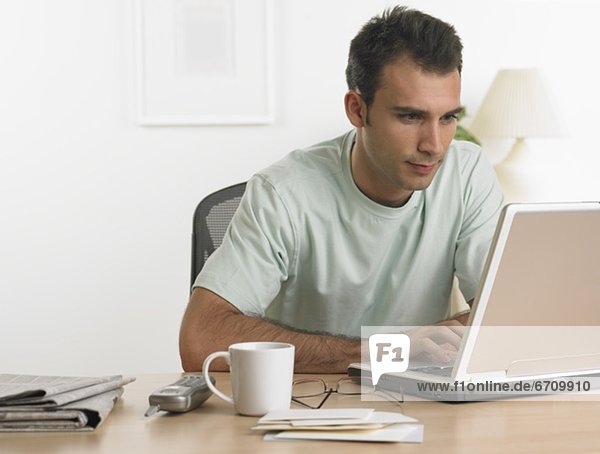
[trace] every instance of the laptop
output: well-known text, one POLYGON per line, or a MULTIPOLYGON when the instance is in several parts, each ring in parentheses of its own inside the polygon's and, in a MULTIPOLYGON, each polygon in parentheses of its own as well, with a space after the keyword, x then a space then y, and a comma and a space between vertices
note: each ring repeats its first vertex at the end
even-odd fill
MULTIPOLYGON (((378 388, 436 400, 451 401, 485 400, 566 391, 587 391, 591 381, 600 383, 600 202, 578 202, 574 203, 538 203, 508 204, 502 210, 484 268, 481 281, 471 311, 469 321, 453 364, 424 364, 410 360, 407 372, 383 374, 378 383, 378 388), (439 383, 428 386, 423 383, 439 383)), ((350 376, 363 376, 371 374, 368 363, 353 363, 347 368, 350 376)))

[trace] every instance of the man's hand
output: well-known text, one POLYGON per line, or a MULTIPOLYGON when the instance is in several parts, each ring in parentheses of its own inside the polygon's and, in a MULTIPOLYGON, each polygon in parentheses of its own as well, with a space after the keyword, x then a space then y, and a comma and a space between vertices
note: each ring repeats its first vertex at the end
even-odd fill
POLYGON ((418 359, 427 361, 448 363, 456 358, 465 328, 464 324, 459 321, 468 319, 468 313, 461 313, 458 318, 443 321, 437 324, 417 328, 407 333, 411 340, 411 344, 410 353, 411 359, 418 359))

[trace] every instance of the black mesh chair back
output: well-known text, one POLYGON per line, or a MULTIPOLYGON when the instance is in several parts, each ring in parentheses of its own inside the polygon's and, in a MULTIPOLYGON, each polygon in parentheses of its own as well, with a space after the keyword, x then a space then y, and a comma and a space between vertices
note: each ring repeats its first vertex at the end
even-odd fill
POLYGON ((244 182, 224 188, 209 195, 198 204, 194 213, 193 220, 192 245, 191 282, 190 288, 192 287, 197 276, 203 267, 205 262, 208 258, 222 242, 227 228, 239 204, 247 183, 244 182))

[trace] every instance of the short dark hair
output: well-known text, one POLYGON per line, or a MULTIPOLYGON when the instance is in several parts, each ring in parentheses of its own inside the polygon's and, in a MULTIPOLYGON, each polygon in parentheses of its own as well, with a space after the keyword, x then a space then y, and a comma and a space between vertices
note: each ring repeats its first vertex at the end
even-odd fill
POLYGON ((401 6, 385 10, 381 16, 376 16, 366 23, 351 42, 346 73, 348 88, 359 90, 367 106, 372 104, 378 86, 378 82, 384 66, 402 57, 408 57, 425 71, 441 74, 446 74, 456 70, 460 73, 462 69, 462 43, 453 26, 424 13, 401 6))

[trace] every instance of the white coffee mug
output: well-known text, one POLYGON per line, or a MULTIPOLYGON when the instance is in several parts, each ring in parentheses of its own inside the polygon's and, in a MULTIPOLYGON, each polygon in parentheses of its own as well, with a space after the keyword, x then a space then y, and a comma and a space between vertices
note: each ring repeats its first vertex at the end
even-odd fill
POLYGON ((227 352, 223 351, 211 353, 205 360, 203 364, 203 376, 208 378, 210 362, 219 357, 224 357, 229 365, 232 390, 232 396, 228 396, 216 388, 210 380, 206 380, 207 385, 215 395, 233 404, 236 411, 244 415, 261 416, 273 410, 289 409, 291 401, 291 395, 294 365, 294 345, 285 343, 271 342, 244 342, 230 345, 227 352))

